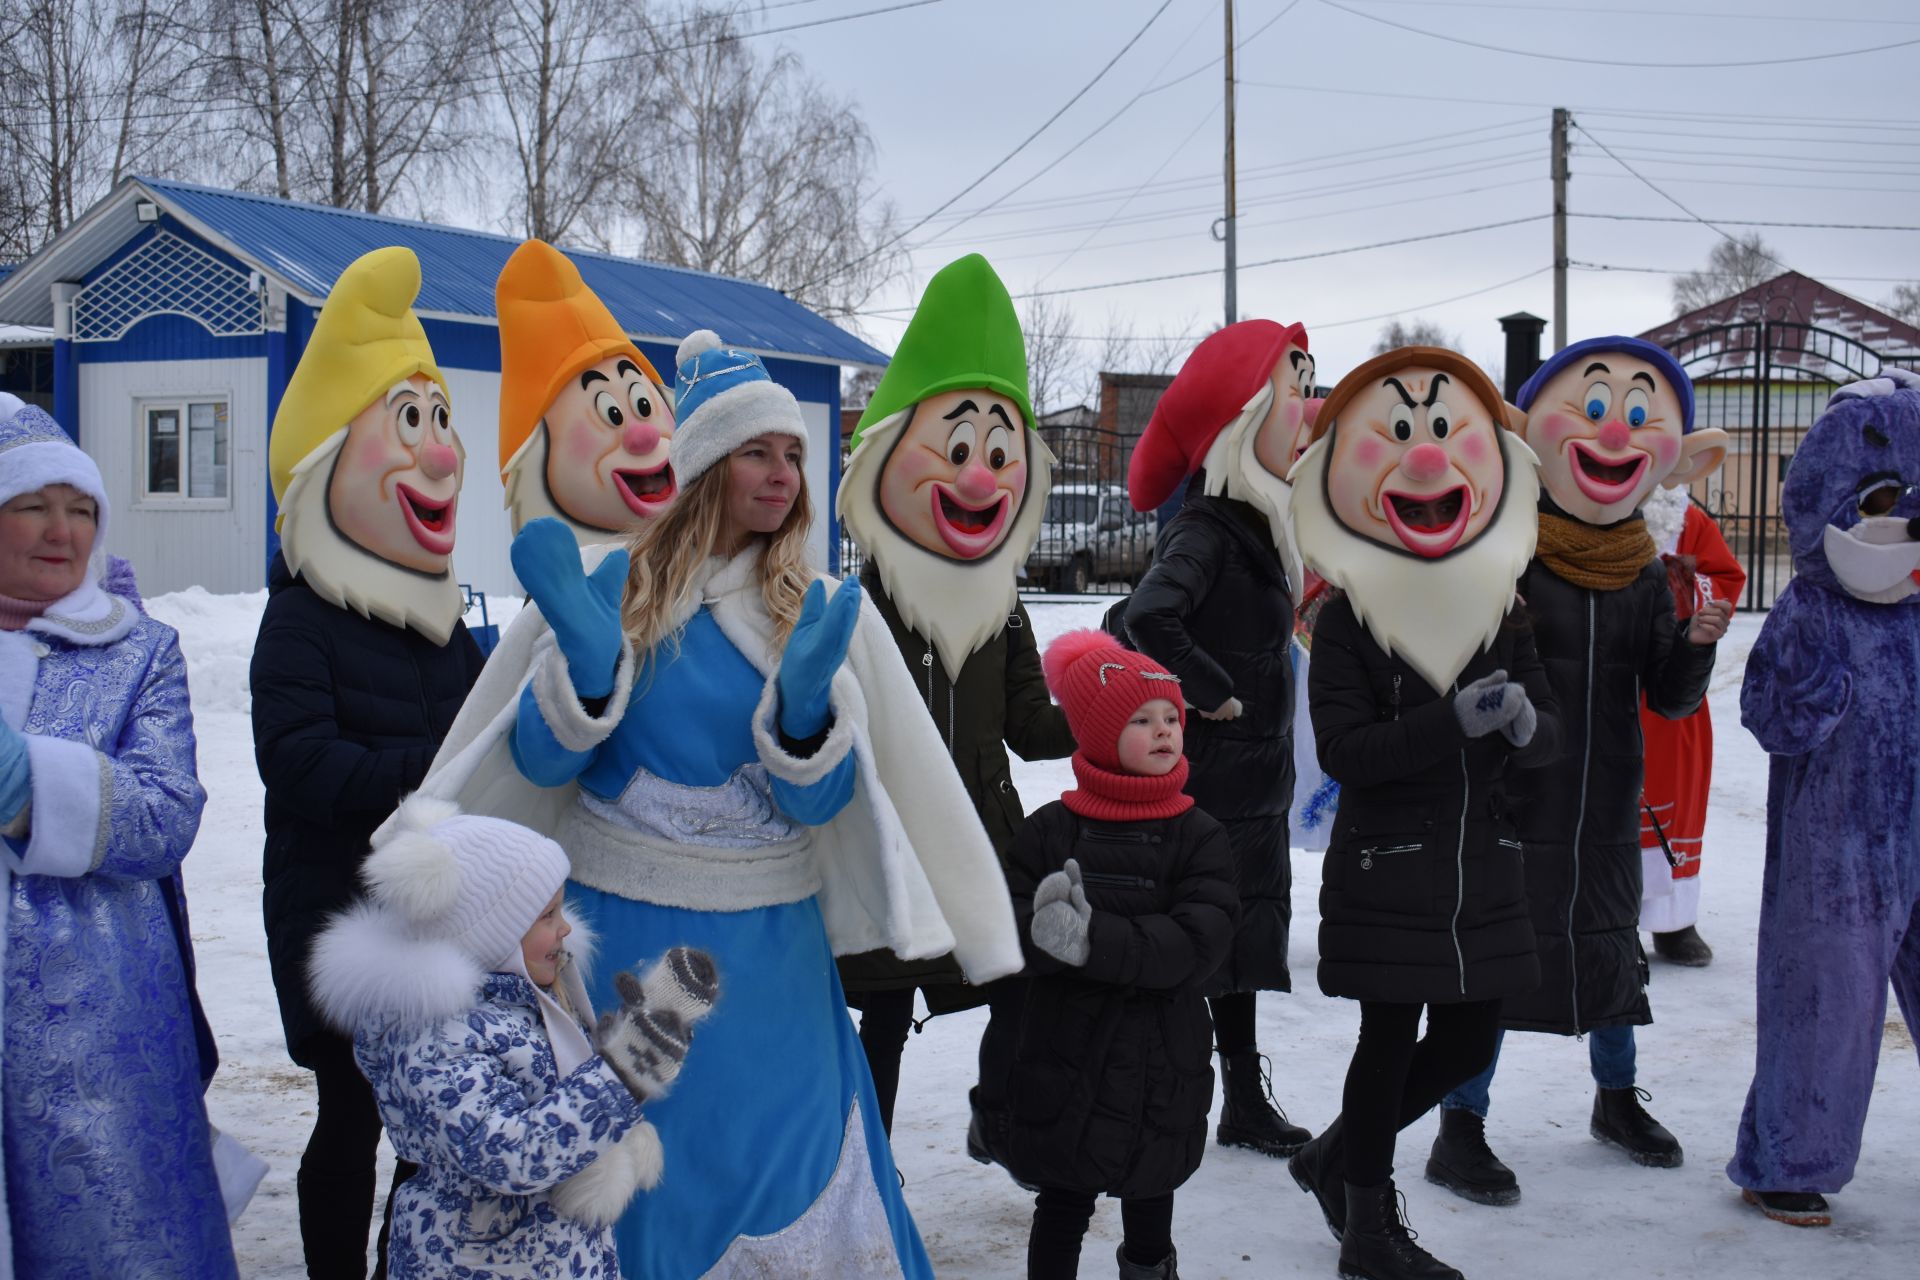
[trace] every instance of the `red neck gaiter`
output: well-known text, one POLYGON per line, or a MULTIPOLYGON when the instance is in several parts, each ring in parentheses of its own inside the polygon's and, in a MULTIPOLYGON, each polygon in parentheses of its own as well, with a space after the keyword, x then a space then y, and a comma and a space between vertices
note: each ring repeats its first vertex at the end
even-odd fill
POLYGON ((1175 818, 1194 805, 1193 798, 1182 792, 1189 775, 1189 761, 1183 756, 1168 774, 1156 777, 1111 771, 1091 762, 1083 752, 1076 751, 1070 760, 1079 787, 1062 793, 1061 800, 1072 813, 1096 821, 1125 822, 1175 818))

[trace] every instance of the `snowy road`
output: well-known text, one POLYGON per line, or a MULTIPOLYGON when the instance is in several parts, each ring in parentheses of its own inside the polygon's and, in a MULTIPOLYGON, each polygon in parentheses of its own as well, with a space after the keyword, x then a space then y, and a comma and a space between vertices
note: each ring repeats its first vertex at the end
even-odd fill
MULTIPOLYGON (((1889 1026, 1865 1149, 1854 1185, 1834 1199, 1835 1227, 1805 1232, 1767 1222, 1741 1204, 1724 1174, 1753 1056, 1753 938, 1758 907, 1766 780, 1766 758, 1737 724, 1738 674, 1760 619, 1740 617, 1723 649, 1711 699, 1719 731, 1701 929, 1719 957, 1706 971, 1654 964, 1654 1025, 1640 1034, 1640 1082, 1654 1093, 1651 1108, 1686 1144, 1687 1164, 1677 1171, 1640 1169, 1586 1135, 1591 1090, 1583 1046, 1551 1036, 1510 1037, 1496 1085, 1489 1140, 1519 1175, 1525 1199, 1506 1210, 1470 1206, 1419 1178, 1434 1122, 1429 1116, 1402 1136, 1399 1177, 1422 1242, 1477 1280, 1627 1280, 1638 1277, 1907 1277, 1920 1268, 1920 1088, 1912 1042, 1896 1014, 1889 1026)), ((213 1119, 270 1161, 274 1168, 235 1234, 244 1277, 285 1280, 302 1275, 292 1176, 314 1116, 309 1078, 285 1059, 260 916, 261 789, 252 761, 245 670, 264 595, 215 597, 196 590, 150 601, 153 613, 180 629, 192 677, 202 776, 211 797, 199 841, 185 867, 204 999, 224 1060, 209 1097, 213 1119)), ((983 1010, 936 1020, 909 1043, 894 1142, 909 1200, 941 1276, 979 1279, 1021 1275, 1032 1199, 995 1170, 971 1163, 961 1151, 983 1010)), ((1333 1276, 1337 1249, 1280 1162, 1216 1147, 1178 1197, 1174 1232, 1185 1280, 1333 1276)), ((1317 1129, 1333 1116, 1357 1024, 1357 1006, 1319 996, 1313 977, 1319 855, 1295 854, 1294 994, 1261 999, 1260 1042, 1274 1058, 1276 1091, 1294 1119, 1317 1129)), ((1083 1275, 1110 1276, 1119 1232, 1117 1205, 1103 1202, 1085 1247, 1083 1275)), ((1031 611, 1042 642, 1072 626, 1095 625, 1106 602, 1036 604, 1031 611)), ((1030 809, 1056 796, 1070 775, 1062 763, 1015 766, 1015 778, 1030 809)))

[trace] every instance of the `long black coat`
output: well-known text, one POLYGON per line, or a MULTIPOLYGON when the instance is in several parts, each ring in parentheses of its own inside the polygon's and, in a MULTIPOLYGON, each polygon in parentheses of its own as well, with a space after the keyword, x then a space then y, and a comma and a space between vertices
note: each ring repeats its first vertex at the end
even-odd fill
POLYGON ((1528 855, 1527 887, 1543 974, 1535 992, 1506 1002, 1502 1014, 1509 1028, 1579 1034, 1595 1028, 1649 1023, 1647 964, 1637 926, 1643 887, 1639 831, 1644 749, 1638 709, 1641 691, 1655 714, 1678 719, 1696 710, 1705 694, 1716 650, 1685 640, 1661 561, 1651 561, 1627 587, 1605 592, 1574 586, 1536 559, 1523 574, 1518 586, 1535 624, 1537 646, 1563 713, 1563 749, 1553 765, 1516 775, 1511 789, 1528 855))
POLYGON ((360 896, 358 873, 373 831, 420 782, 480 671, 484 658, 462 623, 442 647, 415 632, 370 619, 324 601, 276 557, 270 571, 270 594, 249 668, 256 763, 265 786, 264 910, 270 963, 290 1055, 297 1064, 310 1067, 312 1039, 330 1031, 310 1005, 305 969, 313 938, 328 918, 360 896))
POLYGON ((1228 953, 1236 913, 1231 852, 1221 827, 1197 808, 1167 820, 1123 824, 1085 821, 1056 800, 1031 815, 1009 854, 1009 886, 1028 967, 1022 974, 993 984, 993 1010, 980 1050, 981 1083, 972 1096, 989 1152, 1022 1183, 1136 1198, 1172 1191, 1199 1167, 1212 1097, 1211 1022, 1200 985, 1228 953), (1092 913, 1089 961, 1082 967, 1068 967, 1031 944, 1032 897, 1040 881, 1072 858, 1079 860, 1092 913))
POLYGON ((1178 676, 1188 705, 1209 710, 1236 696, 1244 709, 1234 721, 1210 721, 1194 713, 1187 717, 1186 748, 1191 767, 1188 791, 1199 807, 1226 826, 1233 851, 1242 919, 1231 954, 1208 986, 1207 994, 1292 989, 1287 961, 1291 879, 1287 818, 1294 786, 1292 727, 1295 691, 1289 648, 1294 620, 1292 596, 1265 517, 1247 502, 1203 495, 1203 472, 1190 482, 1183 508, 1161 531, 1154 560, 1125 607, 1124 627, 1131 644, 1178 676))
MULTIPOLYGON (((1004 866, 1006 854, 1025 819, 1025 810, 1013 783, 1007 747, 1029 761, 1061 758, 1071 755, 1076 746, 1062 710, 1049 696, 1030 619, 1023 605, 1017 603, 1001 631, 966 658, 957 681, 950 679, 930 640, 909 627, 884 589, 876 566, 870 559, 861 572, 861 585, 884 618, 944 743, 970 800, 1004 866)), ((843 986, 857 1008, 861 992, 925 987, 930 1009, 937 1013, 977 1004, 978 998, 961 988, 965 976, 951 956, 908 962, 883 949, 841 958, 839 965, 843 986)))
POLYGON ((1316 620, 1308 700, 1320 763, 1341 785, 1340 801, 1323 867, 1319 983, 1328 996, 1409 1003, 1478 1001, 1519 995, 1535 988, 1540 977, 1524 884, 1537 858, 1521 846, 1506 791, 1517 770, 1552 760, 1560 745, 1560 713, 1529 628, 1516 607, 1491 644, 1470 660, 1450 690, 1437 691, 1402 659, 1388 656, 1356 617, 1349 599, 1343 594, 1326 603, 1316 620), (1500 731, 1469 739, 1453 710, 1454 691, 1499 669, 1525 686, 1538 720, 1527 747, 1514 749, 1500 731))

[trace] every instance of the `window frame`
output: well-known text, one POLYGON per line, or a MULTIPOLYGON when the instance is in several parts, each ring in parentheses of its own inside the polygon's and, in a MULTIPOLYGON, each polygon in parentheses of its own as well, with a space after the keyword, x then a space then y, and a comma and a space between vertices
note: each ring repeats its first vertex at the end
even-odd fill
POLYGON ((134 396, 134 508, 142 510, 231 511, 235 484, 234 462, 236 450, 233 394, 229 391, 212 391, 134 396), (226 494, 218 497, 189 497, 192 482, 191 435, 191 406, 208 403, 225 406, 227 430, 226 494), (149 492, 151 438, 149 434, 149 416, 153 411, 173 410, 178 414, 180 447, 180 494, 149 492))

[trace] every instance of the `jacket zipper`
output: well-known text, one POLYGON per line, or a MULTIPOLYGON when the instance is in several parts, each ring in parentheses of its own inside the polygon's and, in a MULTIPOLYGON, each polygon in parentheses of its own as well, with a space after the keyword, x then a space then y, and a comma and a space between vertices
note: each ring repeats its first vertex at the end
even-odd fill
POLYGON ((1161 844, 1162 837, 1157 834, 1139 831, 1105 831, 1089 828, 1082 828, 1081 836, 1091 842, 1117 844, 1161 844))
POLYGON ((1131 875, 1087 872, 1082 874, 1082 883, 1090 887, 1099 886, 1118 888, 1151 890, 1156 888, 1157 884, 1153 879, 1131 875))
MULTIPOLYGON (((1458 921, 1464 900, 1464 842, 1471 788, 1466 750, 1462 747, 1460 754, 1463 788, 1456 852, 1456 903, 1450 923, 1450 933, 1456 954, 1460 993, 1464 998, 1466 991, 1464 956, 1458 934, 1458 921)), ((1455 686, 1457 692, 1458 683, 1456 679, 1455 686)))
POLYGON ((1404 853, 1416 852, 1424 847, 1421 843, 1386 846, 1374 846, 1362 848, 1360 865, 1363 870, 1371 870, 1375 856, 1386 856, 1404 853))
POLYGON ((1393 721, 1397 721, 1400 717, 1402 675, 1396 672, 1392 679, 1391 704, 1393 721))
MULTIPOLYGON (((929 639, 921 661, 926 674, 926 703, 930 716, 936 718, 936 729, 938 725, 934 693, 935 674, 933 645, 929 639)), ((950 682, 948 704, 948 720, 945 736, 945 744, 952 759, 954 750, 955 694, 950 682)))
POLYGON ((1580 845, 1583 829, 1589 779, 1593 725, 1593 694, 1595 647, 1595 595, 1589 590, 1586 594, 1588 607, 1588 625, 1586 670, 1585 721, 1581 785, 1572 850, 1573 868, 1573 885, 1567 914, 1567 934, 1574 1035, 1581 1035, 1578 999, 1578 960, 1574 932, 1574 918, 1580 891, 1580 845))

